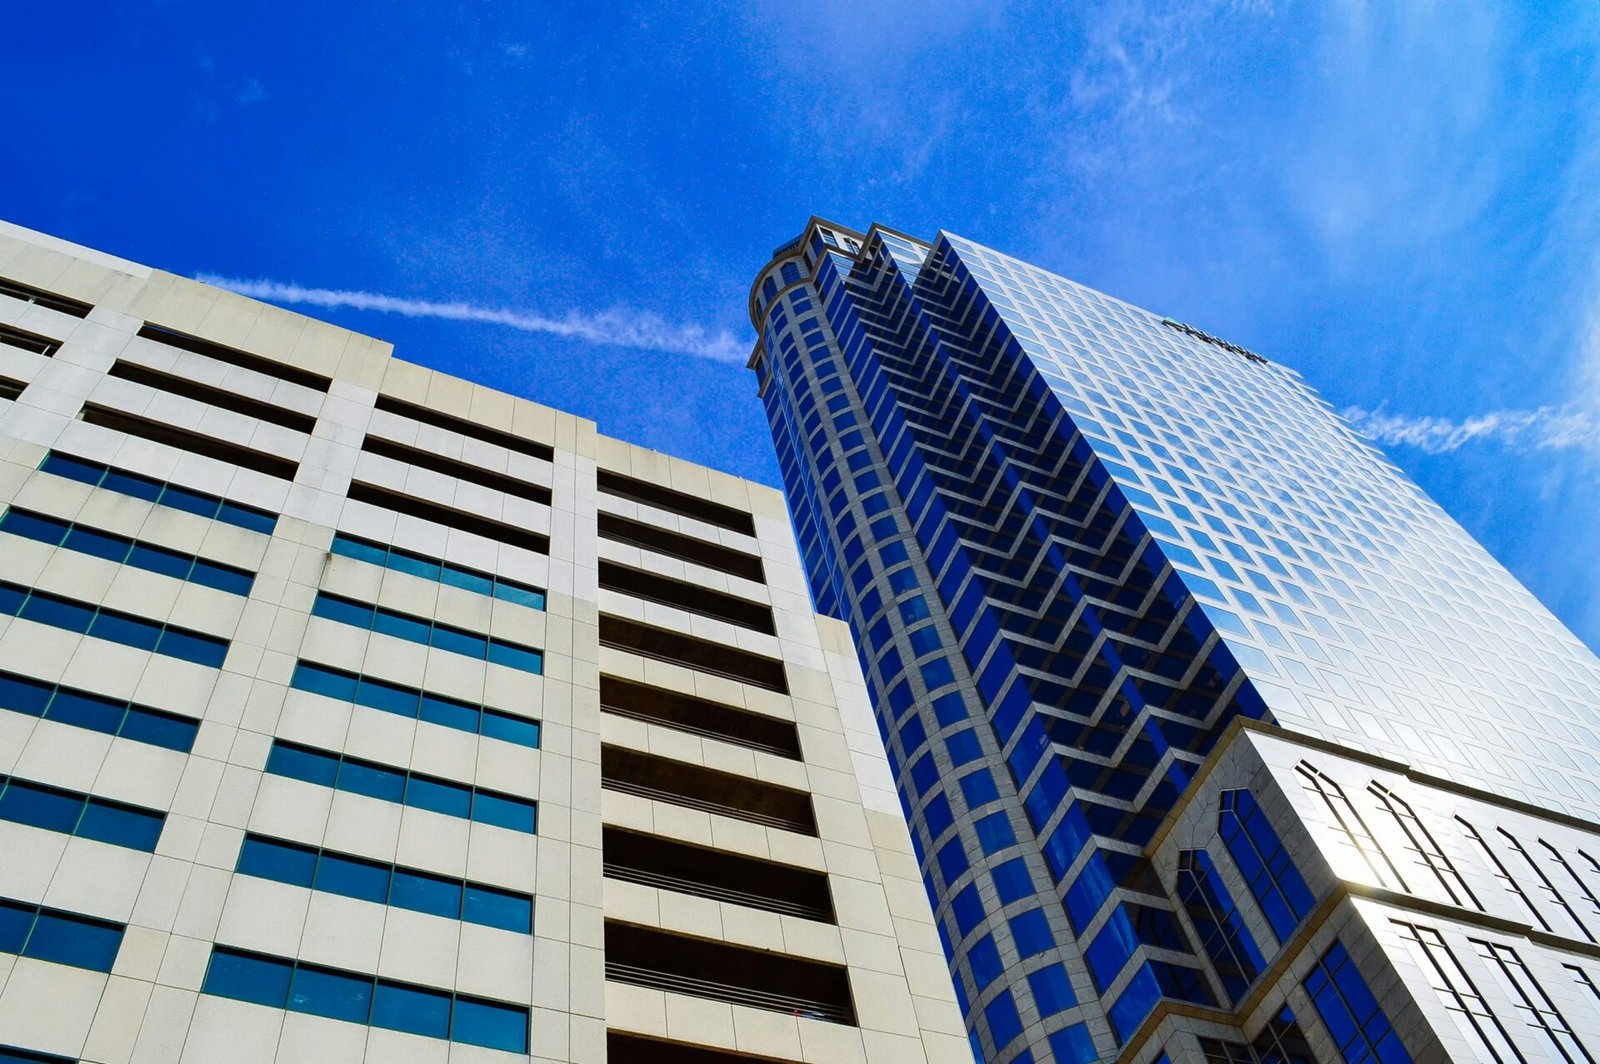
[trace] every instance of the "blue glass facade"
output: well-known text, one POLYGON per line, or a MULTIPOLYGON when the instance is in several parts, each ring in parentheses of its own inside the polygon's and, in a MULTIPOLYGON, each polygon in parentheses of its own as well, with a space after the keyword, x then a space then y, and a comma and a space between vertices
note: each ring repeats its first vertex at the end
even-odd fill
MULTIPOLYGON (((1110 1058, 1162 1000, 1222 1006, 1202 956, 1225 945, 1238 978, 1259 961, 1220 908, 1197 944, 1173 916, 1185 904, 1154 882, 1142 852, 1234 718, 1258 719, 1551 808, 1593 817, 1600 806, 1600 740, 1590 707, 1600 703, 1600 662, 1392 464, 1356 434, 1292 371, 1189 327, 1128 305, 947 233, 927 243, 876 227, 864 236, 816 220, 758 276, 749 308, 760 336, 753 360, 817 608, 850 622, 977 1052, 988 1061, 1110 1058), (1071 994, 1042 974, 1060 967, 1071 994)), ((1254 856, 1251 891, 1272 896, 1273 930, 1286 937, 1317 901, 1287 857, 1273 857, 1244 791, 1219 825, 1226 852, 1254 856)))

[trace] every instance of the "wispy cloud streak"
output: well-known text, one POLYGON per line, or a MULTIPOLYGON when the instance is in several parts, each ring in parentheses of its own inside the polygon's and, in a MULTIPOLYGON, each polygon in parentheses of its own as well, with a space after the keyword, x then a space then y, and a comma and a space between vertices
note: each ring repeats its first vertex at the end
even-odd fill
POLYGON ((261 279, 241 279, 201 273, 195 279, 254 299, 333 309, 352 309, 396 314, 407 317, 492 324, 527 332, 581 340, 596 344, 692 356, 722 362, 742 363, 748 358, 749 348, 727 330, 714 330, 693 324, 672 323, 654 313, 619 307, 592 313, 570 311, 560 317, 466 303, 419 300, 369 292, 305 287, 297 284, 261 279))
POLYGON ((1392 414, 1381 408, 1374 411, 1352 406, 1342 412, 1358 431, 1381 443, 1416 447, 1430 454, 1447 454, 1476 441, 1493 441, 1513 450, 1589 450, 1600 453, 1600 416, 1574 407, 1495 411, 1460 420, 1392 414))

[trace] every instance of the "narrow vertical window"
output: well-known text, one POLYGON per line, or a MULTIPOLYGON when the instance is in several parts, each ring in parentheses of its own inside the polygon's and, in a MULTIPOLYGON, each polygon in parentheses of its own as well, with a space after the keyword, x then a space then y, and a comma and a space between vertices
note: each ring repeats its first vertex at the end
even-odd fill
POLYGON ((1312 908, 1314 899, 1303 878, 1282 844, 1276 832, 1248 790, 1221 791, 1218 829, 1226 847, 1280 941, 1285 943, 1312 908))
POLYGON ((1463 818, 1457 816, 1456 820, 1461 824, 1468 837, 1475 843, 1482 855, 1489 863, 1504 886, 1507 892, 1518 898, 1522 905, 1535 921, 1545 932, 1554 932, 1542 912, 1538 909, 1487 842, 1474 826, 1463 818))
POLYGON ((1508 946, 1481 940, 1472 940, 1480 955, 1489 963, 1490 969, 1498 975, 1528 1026, 1542 1033, 1561 1060, 1574 1064, 1594 1064, 1594 1059, 1573 1031, 1557 1007, 1514 949, 1508 946))
POLYGON ((1408 891, 1403 878, 1337 781, 1303 761, 1295 767, 1308 790, 1320 797, 1348 842, 1361 857, 1379 886, 1408 891))
POLYGON ((1190 850, 1179 853, 1178 893, 1195 927, 1202 949, 1212 961, 1230 1001, 1237 1003, 1265 966, 1263 957, 1226 888, 1217 874, 1209 854, 1203 850, 1190 850))
POLYGON ((1482 907, 1449 857, 1415 812, 1412 806, 1397 794, 1374 781, 1368 788, 1394 819, 1408 840, 1408 848, 1415 854, 1419 864, 1431 871, 1451 901, 1458 906, 1470 906, 1481 911, 1482 907))
POLYGON ((1398 921, 1393 921, 1422 964, 1431 984, 1464 1032, 1468 1032, 1497 1064, 1512 1061, 1523 1064, 1525 1059, 1460 962, 1437 930, 1398 921))
POLYGON ((1343 1060, 1350 1064, 1365 1064, 1374 1060, 1388 1064, 1412 1064, 1412 1059, 1344 946, 1336 941, 1306 979, 1305 988, 1326 1028, 1332 1036, 1343 1060))

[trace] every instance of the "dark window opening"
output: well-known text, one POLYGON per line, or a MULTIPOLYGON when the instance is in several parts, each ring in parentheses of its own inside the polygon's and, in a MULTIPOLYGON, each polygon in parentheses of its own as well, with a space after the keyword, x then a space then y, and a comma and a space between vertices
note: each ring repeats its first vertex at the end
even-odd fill
POLYGON ((683 1043, 668 1042, 617 1031, 607 1031, 607 1064, 772 1064, 772 1058, 750 1056, 740 1053, 683 1043))
POLYGON ((747 512, 689 494, 606 470, 600 470, 597 475, 598 487, 601 492, 692 518, 750 536, 755 536, 753 518, 747 512))
POLYGON ((783 665, 779 660, 681 634, 602 614, 600 620, 600 641, 603 646, 618 649, 786 694, 788 690, 783 665))
POLYGON ((85 422, 181 449, 289 481, 294 479, 299 465, 294 461, 92 403, 85 403, 80 416, 85 422))
POLYGON ((608 921, 605 928, 606 977, 615 981, 853 1026, 856 1021, 847 974, 844 968, 780 954, 749 949, 608 921))
POLYGON ((0 278, 0 294, 37 305, 78 318, 84 318, 93 309, 91 304, 63 296, 9 279, 0 278))
POLYGON ((443 525, 542 554, 549 554, 549 536, 421 499, 388 489, 360 482, 353 482, 347 493, 348 498, 420 519, 443 525))
POLYGON ((258 355, 147 322, 138 332, 138 336, 195 353, 225 363, 257 372, 321 392, 327 392, 331 382, 330 378, 258 355))
POLYGON ((17 348, 50 358, 60 346, 60 342, 55 340, 8 326, 0 323, 0 344, 17 348))
POLYGON ((602 747, 602 786, 609 789, 816 837, 817 828, 810 796, 804 792, 624 748, 606 745, 602 747))
POLYGON ((826 874, 696 846, 661 837, 606 827, 603 836, 604 874, 611 878, 833 924, 834 914, 826 874))
POLYGON ((7 377, 0 377, 0 399, 11 400, 17 399, 26 386, 26 382, 7 377))
POLYGON ((109 371, 109 375, 264 421, 309 434, 315 428, 315 417, 224 389, 118 359, 109 371))
POLYGON ((765 581, 760 558, 716 544, 602 512, 598 516, 598 532, 601 537, 698 564, 760 583, 765 581))
POLYGON ((421 423, 455 432, 548 462, 554 459, 553 448, 546 444, 425 407, 380 394, 376 402, 376 409, 406 417, 421 423))
POLYGON ((703 615, 766 634, 776 634, 770 607, 729 594, 602 560, 599 564, 599 587, 637 598, 703 615))
POLYGON ((368 435, 362 445, 362 449, 370 453, 546 505, 551 504, 551 493, 549 488, 441 455, 368 435))
POLYGON ((771 753, 794 760, 801 758, 796 726, 791 722, 763 716, 696 697, 602 675, 601 680, 601 709, 606 712, 771 753))

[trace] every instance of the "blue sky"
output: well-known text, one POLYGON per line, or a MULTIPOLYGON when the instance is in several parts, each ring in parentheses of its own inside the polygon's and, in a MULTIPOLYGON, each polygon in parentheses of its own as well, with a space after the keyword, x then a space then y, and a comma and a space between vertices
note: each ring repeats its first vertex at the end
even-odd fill
POLYGON ((751 338, 743 307, 752 272, 814 212, 863 228, 874 219, 925 237, 944 227, 1287 362, 1382 438, 1391 454, 1587 641, 1600 647, 1600 153, 1600 8, 1585 0, 1512 6, 1456 0, 1015 3, 911 0, 660 4, 385 3, 229 5, 131 0, 126 5, 28 4, 9 17, 0 96, 10 102, 0 143, 0 217, 181 273, 326 290, 298 308, 395 342, 400 355, 596 418, 604 431, 767 482, 776 480, 770 445, 743 361, 751 338))

